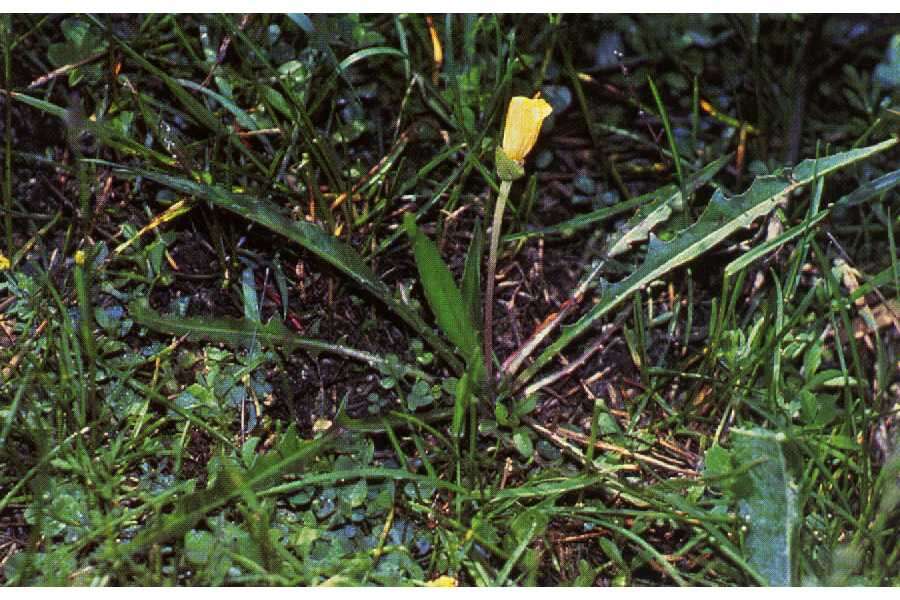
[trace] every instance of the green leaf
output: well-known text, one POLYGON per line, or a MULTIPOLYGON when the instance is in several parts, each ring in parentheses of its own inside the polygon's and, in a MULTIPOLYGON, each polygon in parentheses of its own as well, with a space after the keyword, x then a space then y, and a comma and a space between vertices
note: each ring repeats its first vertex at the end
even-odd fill
POLYGON ((703 473, 704 477, 718 477, 726 475, 734 469, 731 452, 716 444, 710 447, 704 454, 704 468, 703 473))
POLYGON ((107 47, 107 43, 96 31, 92 30, 89 24, 76 18, 67 18, 62 22, 61 27, 63 34, 67 42, 50 44, 48 48, 48 57, 53 64, 58 67, 76 63, 102 51, 107 47))
POLYGON ((260 128, 253 116, 237 106, 233 100, 208 88, 189 80, 183 79, 175 79, 176 82, 188 88, 202 93, 214 99, 225 108, 234 116, 241 127, 248 130, 255 130, 260 128))
MULTIPOLYGON (((130 317, 138 324, 151 330, 177 336, 187 336, 187 340, 196 341, 200 340, 219 342, 238 347, 246 347, 256 342, 265 347, 282 348, 289 352, 298 348, 313 352, 326 352, 362 361, 374 368, 388 368, 388 361, 382 357, 360 350, 300 336, 290 330, 278 319, 272 319, 265 324, 245 319, 222 318, 214 319, 162 315, 150 308, 148 300, 143 297, 131 302, 128 306, 130 317)), ((401 365, 401 373, 428 377, 424 373, 413 367, 401 365)))
POLYGON ((661 118, 664 130, 668 140, 673 160, 675 165, 677 177, 681 188, 685 188, 685 183, 681 161, 681 157, 668 116, 668 112, 664 104, 656 86, 652 78, 648 75, 647 80, 651 91, 656 103, 659 115, 661 118))
POLYGON ((523 458, 529 458, 533 455, 534 447, 529 432, 526 428, 520 428, 513 434, 513 441, 517 450, 523 458))
POLYGON ((407 406, 410 411, 413 412, 420 408, 433 404, 434 400, 430 386, 424 380, 420 380, 415 383, 407 396, 407 406))
POLYGON ((472 387, 470 381, 469 372, 467 371, 458 379, 454 392, 454 409, 451 430, 452 434, 456 439, 460 436, 463 430, 463 422, 468 405, 472 387))
POLYGON ((598 544, 605 555, 621 569, 627 570, 628 566, 615 542, 607 537, 597 538, 598 544))
POLYGON ((206 565, 209 561, 210 557, 214 552, 219 542, 210 532, 206 531, 190 530, 185 534, 184 541, 185 557, 187 561, 194 565, 206 565))
POLYGON ((515 416, 523 416, 529 414, 536 408, 538 395, 536 394, 532 394, 524 398, 515 401, 515 406, 513 412, 515 416))
MULTIPOLYGON (((681 210, 683 203, 680 189, 675 185, 667 185, 644 195, 578 216, 547 228, 511 234, 504 236, 504 242, 522 238, 560 233, 570 235, 576 231, 609 219, 623 212, 638 208, 638 213, 628 220, 623 231, 615 236, 609 244, 608 256, 614 256, 625 252, 633 244, 647 239, 649 232, 657 225, 666 221, 671 215, 673 209, 681 210)), ((688 179, 686 183, 686 192, 693 193, 711 180, 730 161, 731 155, 727 154, 710 163, 688 179)))
POLYGON ((316 456, 330 446, 334 440, 334 436, 324 436, 315 440, 301 440, 292 425, 276 447, 258 458, 252 469, 242 469, 230 459, 221 459, 222 467, 210 488, 188 494, 176 501, 174 509, 171 513, 161 515, 122 549, 122 556, 129 556, 151 545, 187 534, 203 517, 242 495, 253 494, 279 481, 283 475, 300 470, 316 456))
POLYGON ((497 503, 516 498, 526 498, 531 497, 544 499, 552 495, 569 493, 603 483, 606 476, 586 475, 582 475, 575 477, 548 477, 542 480, 531 482, 521 486, 497 491, 491 498, 491 503, 497 503))
POLYGON ((260 323, 260 315, 253 269, 248 267, 243 270, 241 279, 244 313, 245 318, 251 322, 256 323, 260 323))
POLYGON ((651 234, 646 257, 642 265, 626 278, 605 288, 602 299, 574 324, 564 328, 559 337, 517 378, 516 387, 520 387, 573 340, 593 325, 596 320, 610 312, 642 287, 700 256, 740 229, 748 227, 758 218, 770 212, 794 190, 813 181, 814 177, 822 177, 883 151, 895 145, 898 140, 892 139, 869 147, 853 150, 814 160, 809 158, 794 168, 790 177, 782 173, 757 178, 748 190, 742 194, 728 198, 721 190, 717 190, 699 219, 670 242, 663 242, 651 234))
POLYGON ((288 316, 289 304, 289 298, 287 278, 284 273, 279 256, 277 254, 273 260, 273 272, 277 287, 279 292, 282 310, 282 318, 286 320, 288 316))
POLYGON ((456 346, 469 363, 479 347, 478 334, 474 326, 468 309, 450 271, 442 259, 436 245, 416 227, 413 215, 407 212, 404 219, 404 225, 412 240, 416 264, 427 301, 439 327, 456 346))
POLYGON ((549 508, 548 503, 542 503, 542 505, 525 511, 516 517, 509 526, 513 534, 513 538, 517 543, 509 557, 498 573, 492 586, 504 586, 514 566, 518 562, 531 540, 538 536, 542 535, 549 522, 545 506, 549 508))
POLYGON ((276 90, 268 86, 262 86, 263 93, 267 101, 276 109, 286 117, 292 119, 296 118, 296 114, 282 94, 276 90))
POLYGON ((748 529, 745 542, 747 562, 773 586, 790 586, 793 581, 792 561, 796 528, 799 520, 798 505, 798 488, 789 470, 783 447, 784 435, 761 429, 747 430, 734 429, 734 460, 738 465, 759 461, 743 475, 741 485, 736 488, 742 492, 738 498, 739 512, 746 521, 748 529))
POLYGON ((835 207, 850 207, 860 205, 880 196, 900 184, 900 170, 895 170, 876 179, 868 182, 862 185, 854 191, 844 196, 835 203, 835 207))
POLYGON ((509 412, 507 408, 503 402, 499 401, 495 404, 494 411, 494 415, 497 421, 500 425, 505 427, 509 425, 509 412))
POLYGON ((342 60, 338 66, 338 72, 342 74, 351 66, 357 62, 376 56, 396 56, 404 58, 408 58, 407 54, 395 48, 384 46, 377 46, 363 49, 355 52, 342 60))
POLYGON ((462 280, 462 296, 472 320, 478 328, 482 321, 480 285, 481 279, 481 264, 483 253, 483 245, 484 239, 480 219, 476 219, 475 225, 472 232, 472 238, 467 253, 462 280))
POLYGON ((412 328, 442 356, 455 371, 462 372, 462 366, 447 346, 435 334, 414 311, 393 297, 389 289, 377 276, 352 247, 312 223, 291 220, 277 204, 257 197, 229 192, 220 186, 204 184, 154 171, 97 160, 92 162, 106 165, 128 173, 141 176, 183 193, 207 200, 213 204, 259 224, 271 231, 298 243, 347 275, 358 285, 382 301, 412 328))

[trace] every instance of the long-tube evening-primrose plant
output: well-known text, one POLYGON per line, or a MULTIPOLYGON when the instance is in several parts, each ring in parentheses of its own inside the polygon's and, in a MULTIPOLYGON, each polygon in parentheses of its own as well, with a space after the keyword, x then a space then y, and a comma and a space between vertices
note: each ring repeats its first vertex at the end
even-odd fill
MULTIPOLYGON (((539 98, 512 97, 507 111, 502 144, 496 148, 495 159, 496 170, 501 182, 490 231, 489 251, 483 309, 483 327, 480 332, 476 324, 482 311, 477 310, 478 298, 478 278, 470 275, 480 272, 477 266, 481 260, 481 243, 478 226, 467 256, 461 291, 443 260, 436 245, 416 227, 414 215, 406 214, 403 225, 411 239, 416 263, 426 298, 439 327, 463 355, 466 364, 465 371, 456 384, 452 431, 455 437, 461 433, 465 413, 469 413, 471 432, 477 430, 476 413, 470 400, 476 396, 486 399, 493 399, 495 383, 493 365, 493 308, 496 267, 503 214, 513 181, 524 176, 524 159, 535 145, 543 122, 552 111, 551 105, 539 98)), ((474 443, 474 434, 469 440, 474 443)))

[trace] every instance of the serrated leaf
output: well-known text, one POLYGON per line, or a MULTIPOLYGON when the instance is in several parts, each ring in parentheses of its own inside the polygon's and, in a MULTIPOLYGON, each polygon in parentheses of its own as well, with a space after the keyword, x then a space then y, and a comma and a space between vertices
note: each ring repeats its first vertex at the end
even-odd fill
MULTIPOLYGON (((508 234, 502 238, 506 242, 542 235, 564 234, 568 235, 595 224, 600 223, 622 213, 638 208, 638 213, 628 221, 623 232, 611 240, 610 252, 615 248, 616 255, 622 253, 633 243, 644 239, 653 226, 667 219, 671 211, 667 212, 665 216, 651 216, 660 206, 673 207, 681 202, 681 192, 678 186, 669 184, 643 195, 569 219, 555 225, 538 229, 508 234), (652 225, 648 223, 642 227, 643 231, 635 231, 645 219, 656 220, 652 225)), ((686 182, 687 192, 694 192, 710 181, 727 163, 732 155, 726 155, 707 165, 686 182)))
MULTIPOLYGON (((684 202, 679 188, 673 184, 662 188, 663 192, 654 200, 648 204, 644 205, 634 217, 628 221, 623 232, 616 237, 612 242, 606 254, 610 257, 614 257, 627 251, 633 244, 647 239, 651 231, 658 225, 668 220, 674 209, 680 209, 684 202)), ((706 166, 686 183, 687 192, 692 193, 713 178, 730 159, 730 155, 725 155, 706 166)))
POLYGON ((635 218, 631 219, 623 232, 616 237, 607 253, 608 257, 614 257, 625 252, 635 243, 646 240, 651 231, 659 224, 665 222, 671 215, 673 202, 681 197, 680 192, 672 186, 673 193, 665 195, 643 208, 635 218))
POLYGON ((603 298, 573 325, 564 327, 560 335, 517 379, 517 386, 521 386, 574 339, 591 327, 596 320, 605 315, 647 284, 686 263, 702 255, 738 230, 749 226, 756 219, 768 213, 792 191, 813 181, 814 177, 822 177, 894 146, 898 140, 892 139, 869 147, 853 150, 814 160, 809 158, 794 168, 790 177, 782 173, 757 178, 746 192, 728 199, 720 189, 715 193, 699 219, 670 242, 657 241, 653 236, 643 263, 628 277, 603 289, 603 298))
POLYGON ((797 486, 789 470, 783 449, 784 435, 761 429, 745 430, 734 429, 734 462, 739 465, 759 461, 743 475, 738 500, 739 512, 747 523, 746 554, 749 564, 773 586, 790 586, 793 580, 792 561, 795 533, 798 522, 797 486))
MULTIPOLYGON (((634 243, 645 241, 656 226, 669 220, 673 210, 681 210, 685 200, 681 197, 681 190, 675 185, 663 187, 665 191, 654 201, 642 207, 638 214, 631 218, 625 226, 625 230, 614 239, 606 253, 609 257, 617 256, 629 250, 634 243)), ((698 173, 688 180, 686 187, 688 193, 692 193, 713 178, 728 162, 730 155, 725 155, 707 165, 698 173)))

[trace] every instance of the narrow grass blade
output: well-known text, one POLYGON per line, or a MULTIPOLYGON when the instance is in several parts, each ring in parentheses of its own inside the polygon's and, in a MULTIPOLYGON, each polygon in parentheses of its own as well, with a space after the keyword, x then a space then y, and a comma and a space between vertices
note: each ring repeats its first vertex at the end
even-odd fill
POLYGON ((177 83, 185 87, 202 93, 212 98, 230 112, 236 119, 239 125, 245 129, 250 130, 258 129, 259 127, 255 119, 248 113, 236 105, 234 101, 208 88, 189 80, 183 79, 175 79, 177 83))
POLYGON ((664 128, 672 154, 675 165, 678 182, 680 187, 684 195, 688 195, 685 189, 685 181, 681 163, 681 159, 670 122, 667 111, 655 84, 652 78, 648 77, 648 82, 653 95, 663 123, 664 128))
POLYGON ((534 521, 530 525, 525 535, 522 537, 511 555, 499 572, 493 584, 496 587, 500 587, 505 584, 513 568, 524 552, 532 538, 539 528, 538 522, 534 521))
POLYGON ((784 244, 812 229, 827 217, 831 213, 828 211, 822 211, 813 217, 785 231, 780 235, 773 239, 763 243, 742 255, 727 265, 724 272, 726 277, 730 277, 753 262, 778 248, 784 244))
POLYGON ((846 207, 858 206, 871 200, 892 189, 900 183, 900 170, 895 170, 880 177, 864 184, 854 191, 844 196, 835 203, 835 206, 846 207))

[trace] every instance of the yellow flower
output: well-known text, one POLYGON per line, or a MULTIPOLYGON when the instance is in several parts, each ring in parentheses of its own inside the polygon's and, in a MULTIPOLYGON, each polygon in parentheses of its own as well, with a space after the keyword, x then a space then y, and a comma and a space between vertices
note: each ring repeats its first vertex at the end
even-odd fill
POLYGON ((0 253, 0 271, 6 270, 10 268, 11 264, 9 259, 1 252, 0 253))
POLYGON ((519 96, 512 98, 508 108, 502 146, 503 151, 509 159, 521 163, 535 144, 544 119, 552 113, 552 107, 544 100, 539 98, 535 99, 519 96))
POLYGON ((457 587, 458 583, 456 579, 445 575, 443 575, 425 583, 425 587, 457 587))

